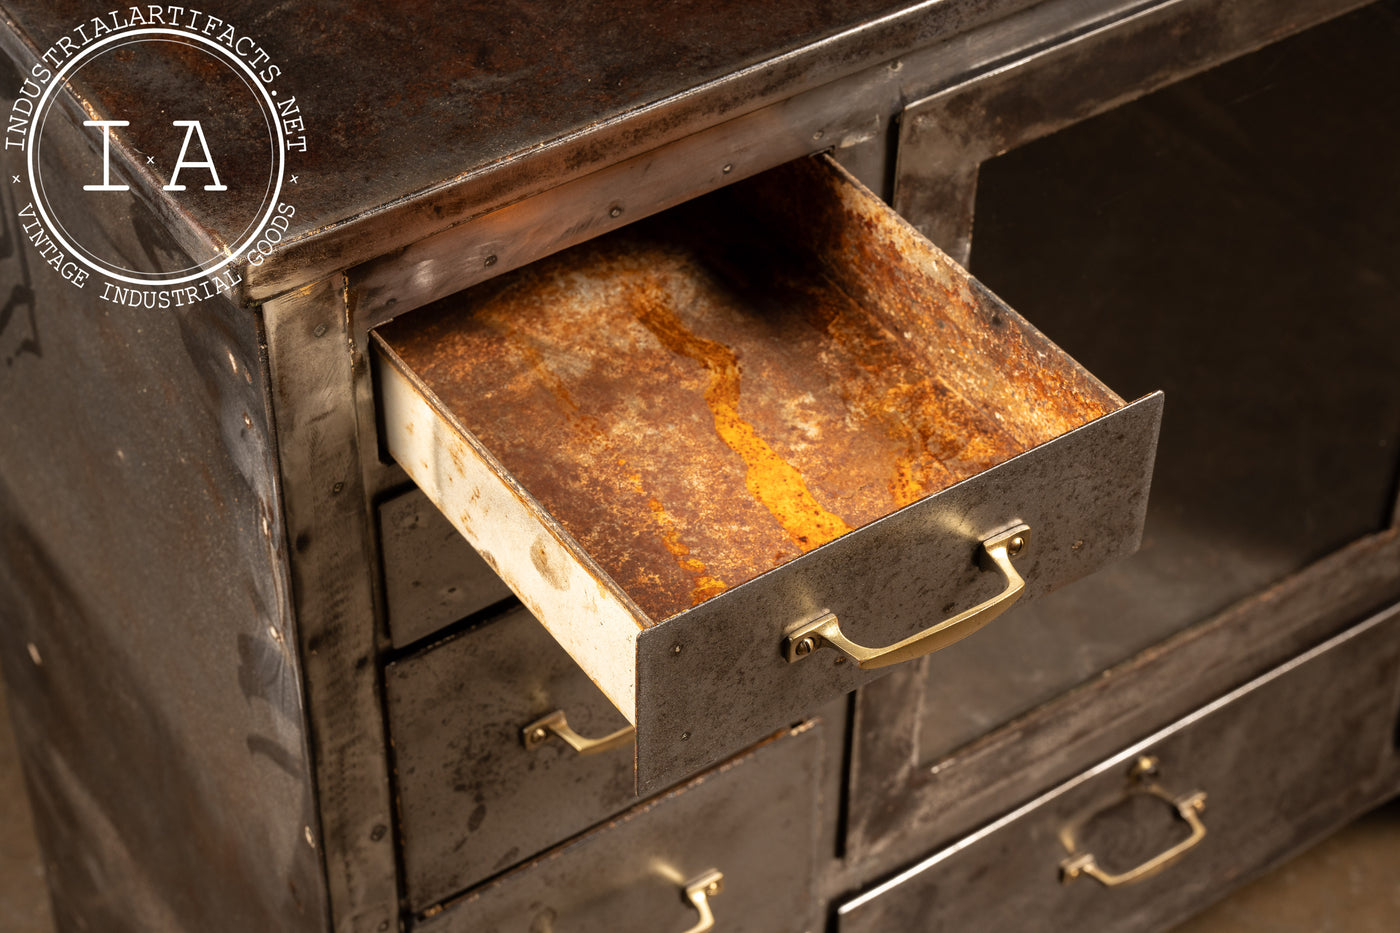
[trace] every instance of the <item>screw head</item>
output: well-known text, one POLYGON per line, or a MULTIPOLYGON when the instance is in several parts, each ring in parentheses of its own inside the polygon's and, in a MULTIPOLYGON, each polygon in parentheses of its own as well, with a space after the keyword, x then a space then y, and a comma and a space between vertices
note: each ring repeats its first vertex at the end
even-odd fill
POLYGON ((1008 553, 1013 556, 1017 555, 1025 548, 1025 541, 1024 537, 1018 535, 1008 542, 1008 553))
POLYGON ((683 741, 687 741, 690 737, 691 733, 688 731, 682 732, 681 739, 683 741))
POLYGON ((722 173, 727 174, 731 173, 733 169, 733 163, 726 163, 722 168, 722 173))
POLYGON ((712 881, 705 887, 704 891, 707 896, 714 896, 718 894, 720 890, 720 884, 716 881, 712 881))
POLYGON ((623 213, 623 209, 619 206, 613 206, 609 212, 610 217, 615 218, 619 217, 623 213))
POLYGON ((529 738, 532 743, 540 743, 546 740, 548 733, 546 729, 542 727, 537 727, 530 731, 529 738))
POLYGON ((672 655, 680 655, 682 652, 682 646, 678 644, 672 647, 672 655))
POLYGON ((794 648, 794 655, 798 657, 804 657, 812 653, 816 647, 816 640, 811 636, 805 636, 798 642, 794 648))
POLYGON ((1154 777, 1158 774, 1159 762, 1155 756, 1147 755, 1140 755, 1134 762, 1130 770, 1130 777, 1137 780, 1154 777))
POLYGON ((314 328, 313 333, 315 337, 322 337, 328 332, 328 326, 324 323, 320 323, 314 328))

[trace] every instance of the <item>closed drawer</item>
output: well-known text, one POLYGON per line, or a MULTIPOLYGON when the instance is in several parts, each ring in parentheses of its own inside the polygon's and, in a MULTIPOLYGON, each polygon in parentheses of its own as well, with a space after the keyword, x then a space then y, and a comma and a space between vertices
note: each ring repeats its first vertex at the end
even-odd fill
POLYGON ((1133 550, 1139 541, 1161 409, 1160 394, 1127 405, 917 234, 828 159, 796 162, 512 273, 391 323, 376 334, 384 431, 389 451, 637 729, 637 784, 643 792, 673 783, 874 677, 874 668, 946 645, 975 630, 1016 598, 1031 599, 1133 550), (864 654, 859 646, 886 648, 923 634, 916 645, 864 654))
POLYGON ((800 933, 812 929, 814 828, 821 803, 817 794, 822 746, 820 723, 809 722, 765 743, 526 865, 420 918, 412 929, 425 933, 534 933, 543 929, 575 933, 650 933, 692 930, 702 918, 685 894, 687 885, 721 874, 720 891, 708 900, 717 930, 733 933, 800 933))
POLYGON ((634 804, 631 736, 613 748, 580 755, 558 738, 526 744, 526 727, 554 712, 563 712, 569 726, 584 736, 607 736, 629 725, 525 609, 516 608, 388 666, 385 684, 397 783, 406 886, 410 908, 421 910, 525 860, 634 804))
POLYGON ((385 602, 390 636, 394 647, 403 647, 427 637, 440 629, 511 596, 510 590, 419 490, 412 489, 382 502, 378 509, 382 561, 384 566, 385 602))
POLYGON ((1392 609, 1355 627, 1126 750, 838 908, 840 933, 888 931, 1098 931, 1163 929, 1204 906, 1243 877, 1300 848, 1400 788, 1400 760, 1395 745, 1397 708, 1400 704, 1400 609, 1392 609))

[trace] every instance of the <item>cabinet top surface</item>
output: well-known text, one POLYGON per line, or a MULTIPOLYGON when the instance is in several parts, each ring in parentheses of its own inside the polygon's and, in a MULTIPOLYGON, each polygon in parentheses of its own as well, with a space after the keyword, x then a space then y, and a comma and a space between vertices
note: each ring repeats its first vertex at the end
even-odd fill
MULTIPOLYGON (((509 1, 367 3, 362 0, 319 0, 274 4, 237 0, 194 8, 161 4, 111 7, 74 0, 1 0, 9 61, 0 66, 6 96, 14 99, 33 65, 58 70, 86 46, 117 33, 177 23, 235 50, 283 106, 291 94, 304 120, 287 130, 289 143, 305 134, 306 149, 290 151, 283 195, 297 210, 279 254, 283 262, 297 255, 289 248, 363 226, 362 248, 346 251, 347 263, 373 256, 371 232, 384 241, 387 221, 445 225, 858 70, 1023 5, 1025 0, 847 0, 818 4, 788 0, 679 0, 664 4, 607 0, 549 4, 509 1)), ((163 188, 175 160, 173 150, 153 168, 137 134, 143 121, 174 119, 194 73, 211 66, 188 45, 149 38, 116 55, 91 56, 68 84, 86 118, 131 121, 112 135, 113 170, 129 170, 139 191, 144 177, 156 215, 217 243, 231 238, 219 227, 225 198, 190 187, 175 204, 163 188)), ((247 131, 247 113, 219 106, 217 93, 196 108, 213 155, 222 136, 247 131)), ((224 186, 264 186, 267 169, 242 159, 218 166, 224 186)), ((210 85, 234 88, 227 76, 210 75, 210 85)))

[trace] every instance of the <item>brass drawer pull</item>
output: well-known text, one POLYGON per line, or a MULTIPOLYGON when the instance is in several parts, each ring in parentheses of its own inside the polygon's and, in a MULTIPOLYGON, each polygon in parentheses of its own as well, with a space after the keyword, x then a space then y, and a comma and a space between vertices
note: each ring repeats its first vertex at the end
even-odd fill
MULTIPOLYGON (((1179 817, 1189 825, 1191 832, 1187 838, 1143 863, 1125 872, 1116 874, 1105 871, 1097 863, 1093 854, 1088 852, 1072 855, 1061 863, 1061 882, 1067 884, 1083 875, 1088 875, 1107 887, 1116 887, 1131 884, 1144 879, 1162 869, 1202 841, 1208 832, 1200 816, 1205 807, 1206 793, 1199 791, 1182 796, 1173 796, 1154 782, 1144 780, 1137 790, 1163 800, 1174 807, 1179 817)), ((1143 756, 1134 767, 1134 776, 1143 779, 1156 772, 1156 759, 1143 756)))
POLYGON ((921 657, 948 646, 974 633, 1011 607, 1025 590, 1025 582, 1012 565, 1012 558, 1024 553, 1029 544, 1030 527, 1023 524, 982 541, 981 556, 1003 575, 1007 584, 1000 594, 900 642, 881 648, 868 648, 857 644, 844 637, 836 615, 828 613, 793 630, 784 639, 784 654, 789 662, 794 662, 829 644, 856 662, 861 669, 881 668, 921 657))
POLYGON ((563 710, 557 710, 521 729, 524 746, 532 750, 541 746, 553 736, 559 737, 580 755, 597 754, 632 743, 635 730, 633 726, 627 726, 601 738, 591 739, 580 735, 570 727, 563 710))
POLYGON ((686 884, 684 890, 685 899, 699 912, 700 917, 697 923, 685 931, 685 933, 705 933, 715 927, 715 919, 708 899, 719 894, 723 891, 723 876, 721 872, 711 869, 686 884))

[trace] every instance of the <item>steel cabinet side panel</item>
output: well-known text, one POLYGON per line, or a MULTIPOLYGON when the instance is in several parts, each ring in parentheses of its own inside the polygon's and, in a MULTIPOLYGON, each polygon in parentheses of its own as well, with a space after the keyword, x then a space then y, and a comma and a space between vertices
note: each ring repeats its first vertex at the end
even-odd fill
POLYGON ((812 928, 815 815, 835 802, 823 801, 818 789, 823 762, 823 727, 816 720, 795 728, 592 831, 413 924, 412 930, 427 933, 526 933, 554 929, 580 933, 650 933, 691 928, 698 916, 681 895, 686 883, 713 868, 724 874, 723 891, 711 900, 717 929, 739 933, 802 933, 812 928))
POLYGON ((838 912, 840 933, 973 929, 1026 931, 1158 929, 1199 909, 1236 882, 1305 845, 1394 792, 1400 784, 1400 760, 1393 743, 1400 688, 1400 609, 1393 608, 1351 629, 1105 761, 1014 812, 843 905, 838 912), (1086 876, 1062 883, 1060 866, 1071 854, 1067 840, 1075 840, 1076 855, 1091 850, 1102 867, 1120 874, 1182 841, 1190 834, 1165 801, 1129 791, 1133 764, 1143 754, 1157 759, 1156 783, 1175 797, 1205 792, 1204 837, 1159 872, 1129 886, 1108 889, 1086 876))
MULTIPOLYGON (((0 255, 0 280, 5 296, 23 299, 0 314, 0 655, 60 930, 129 933, 156 931, 310 933, 327 926, 302 696, 289 599, 287 558, 258 315, 214 299, 171 311, 134 310, 100 301, 92 282, 81 291, 41 264, 12 227, 17 209, 5 185, 0 221, 20 249, 0 255)), ((152 217, 111 215, 103 224, 129 256, 155 235, 152 217)))

